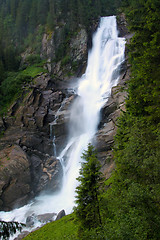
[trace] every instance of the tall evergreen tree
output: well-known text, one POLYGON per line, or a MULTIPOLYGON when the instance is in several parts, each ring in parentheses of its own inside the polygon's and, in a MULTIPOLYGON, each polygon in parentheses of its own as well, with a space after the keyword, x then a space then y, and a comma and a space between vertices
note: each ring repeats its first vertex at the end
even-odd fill
POLYGON ((36 28, 38 24, 36 23, 38 22, 37 17, 37 1, 35 0, 33 1, 32 2, 32 3, 29 15, 29 32, 32 33, 33 33, 36 28))
POLYGON ((100 193, 100 185, 102 181, 102 174, 100 171, 100 164, 97 158, 96 153, 93 146, 89 143, 87 151, 85 151, 82 157, 85 161, 86 162, 82 163, 82 167, 80 171, 80 176, 77 178, 80 183, 76 190, 77 194, 76 199, 77 206, 75 209, 76 215, 80 223, 80 228, 83 229, 91 229, 96 228, 101 226, 100 205, 99 197, 100 193))
POLYGON ((49 4, 48 0, 42 1, 44 0, 40 0, 37 2, 38 6, 37 4, 38 18, 39 24, 45 24, 46 22, 49 8, 49 4))
POLYGON ((16 26, 19 39, 20 42, 24 40, 23 39, 27 36, 28 32, 29 15, 32 1, 25 1, 19 0, 19 3, 17 11, 16 22, 16 26))

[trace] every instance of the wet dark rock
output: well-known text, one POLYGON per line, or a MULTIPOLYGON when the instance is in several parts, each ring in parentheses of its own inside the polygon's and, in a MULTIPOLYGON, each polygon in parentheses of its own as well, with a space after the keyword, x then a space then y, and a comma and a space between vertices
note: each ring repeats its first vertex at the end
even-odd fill
MULTIPOLYGON (((99 130, 96 135, 94 139, 94 143, 97 149, 98 154, 98 158, 100 161, 102 165, 102 169, 101 169, 104 174, 107 180, 107 178, 109 178, 115 166, 113 159, 113 153, 114 137, 116 133, 117 129, 117 122, 118 118, 122 113, 125 109, 125 101, 127 97, 127 83, 130 78, 130 66, 128 62, 128 58, 126 54, 126 59, 123 63, 120 70, 120 76, 118 85, 112 88, 111 93, 111 95, 106 103, 102 108, 101 113, 101 120, 99 126, 99 130)), ((128 33, 127 24, 125 18, 126 17, 122 14, 123 15, 118 16, 118 26, 119 32, 121 37, 125 37, 128 42, 131 36, 129 32, 128 33)))
POLYGON ((35 220, 36 219, 34 214, 32 215, 27 217, 26 222, 26 227, 29 228, 34 226, 35 220))
POLYGON ((30 196, 30 187, 31 181, 30 172, 29 168, 30 166, 28 158, 26 154, 19 146, 15 145, 14 146, 7 148, 3 149, 0 153, 0 191, 1 209, 5 209, 8 210, 12 209, 15 205, 19 205, 20 206, 24 204, 29 200, 30 196), (17 199, 19 200, 17 203, 17 199))
POLYGON ((19 236, 13 239, 15 240, 21 240, 27 236, 30 232, 28 231, 24 231, 22 232, 18 235, 19 236))
MULTIPOLYGON (((41 191, 48 190, 52 191, 58 189, 60 186, 60 178, 62 174, 62 170, 61 165, 58 159, 52 159, 52 164, 50 164, 50 158, 54 155, 53 144, 53 135, 51 136, 50 122, 54 121, 56 114, 64 99, 65 95, 62 91, 50 89, 47 89, 49 78, 48 74, 42 74, 35 79, 33 89, 24 96, 21 101, 17 101, 16 105, 12 105, 7 116, 3 120, 1 124, 3 128, 5 122, 6 129, 4 136, 0 138, 0 149, 2 149, 1 155, 2 155, 0 162, 0 176, 5 174, 6 171, 9 171, 7 177, 1 177, 0 188, 0 209, 10 210, 15 206, 21 206, 26 203, 29 199, 37 194, 41 191), (21 171, 19 167, 24 161, 25 159, 28 165, 23 164, 25 170, 21 171), (12 162, 14 162, 14 169, 12 166, 12 162), (12 154, 14 149, 14 155, 12 154)), ((59 113, 57 121, 61 121, 61 127, 63 130, 66 123, 65 111, 68 116, 68 111, 63 109, 63 114, 59 113)), ((66 133, 60 129, 58 130, 64 133, 59 143, 60 145, 62 143, 66 133)))
POLYGON ((43 223, 50 222, 54 221, 54 218, 56 214, 54 213, 47 213, 45 214, 37 215, 37 220, 43 223))
POLYGON ((47 159, 43 165, 41 177, 40 176, 39 181, 37 187, 37 192, 41 192, 42 190, 47 192, 54 191, 58 190, 59 189, 61 185, 62 171, 62 167, 59 160, 53 157, 51 157, 47 159))
POLYGON ((61 210, 58 214, 56 218, 56 220, 58 220, 65 216, 66 214, 64 210, 61 210))
POLYGON ((124 13, 120 14, 119 14, 117 18, 117 20, 118 24, 117 22, 119 34, 121 37, 125 37, 129 35, 128 27, 126 26, 128 26, 124 13))

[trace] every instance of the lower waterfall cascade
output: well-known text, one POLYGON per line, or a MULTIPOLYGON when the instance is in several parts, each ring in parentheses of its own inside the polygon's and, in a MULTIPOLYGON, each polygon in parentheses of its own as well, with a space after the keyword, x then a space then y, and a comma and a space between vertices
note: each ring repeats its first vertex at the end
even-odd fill
MULTIPOLYGON (((75 190, 78 184, 76 179, 78 176, 82 161, 81 157, 84 150, 86 150, 88 144, 91 143, 97 131, 100 120, 100 113, 101 109, 106 102, 111 93, 111 88, 117 85, 120 73, 121 65, 124 61, 125 43, 125 39, 118 36, 117 24, 115 16, 101 17, 99 26, 93 36, 93 45, 88 54, 88 61, 85 74, 78 80, 79 84, 76 90, 77 96, 71 106, 70 119, 68 128, 69 130, 68 142, 57 158, 60 160, 62 166, 63 172, 62 186, 60 191, 49 195, 40 195, 37 197, 30 203, 22 207, 9 212, 0 212, 0 218, 5 221, 16 221, 25 223, 27 217, 33 214, 37 215, 47 213, 57 213, 63 209, 65 210, 66 214, 71 213, 75 204, 75 190)), ((42 223, 36 222, 34 227, 38 226, 42 223)))

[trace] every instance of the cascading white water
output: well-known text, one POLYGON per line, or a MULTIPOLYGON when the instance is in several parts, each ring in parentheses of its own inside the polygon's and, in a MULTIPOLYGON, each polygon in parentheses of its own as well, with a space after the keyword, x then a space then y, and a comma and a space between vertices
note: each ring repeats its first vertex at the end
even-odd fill
POLYGON ((92 139, 96 132, 100 118, 100 112, 101 108, 110 94, 112 87, 117 84, 119 75, 120 65, 124 60, 125 38, 118 38, 116 19, 115 15, 110 17, 102 17, 98 28, 93 37, 93 46, 88 56, 88 63, 86 72, 79 81, 78 93, 77 91, 78 96, 74 102, 71 110, 70 125, 69 124, 70 133, 69 140, 67 144, 64 148, 59 157, 64 171, 62 183, 62 188, 59 193, 51 195, 39 196, 34 203, 29 204, 21 208, 13 210, 12 212, 1 212, 1 218, 6 221, 13 221, 25 222, 26 217, 32 213, 39 214, 50 212, 58 212, 63 209, 65 209, 66 213, 70 213, 75 203, 75 189, 77 185, 77 181, 76 178, 78 177, 82 159, 81 158, 82 153, 87 147, 88 143, 92 141, 92 139))

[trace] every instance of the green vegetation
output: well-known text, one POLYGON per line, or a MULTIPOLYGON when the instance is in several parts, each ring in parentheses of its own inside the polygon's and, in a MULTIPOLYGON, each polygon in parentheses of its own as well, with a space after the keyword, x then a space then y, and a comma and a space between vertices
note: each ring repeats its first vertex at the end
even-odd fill
MULTIPOLYGON (((59 62, 58 61, 62 60, 62 67, 67 64, 72 65, 68 52, 70 48, 71 37, 74 36, 81 26, 89 32, 91 31, 91 27, 93 20, 97 20, 100 15, 107 15, 114 14, 119 5, 119 1, 105 0, 45 0, 45 2, 41 0, 6 0, 8 1, 0 0, 0 113, 4 112, 4 108, 7 108, 14 99, 16 94, 18 95, 23 85, 31 80, 39 71, 39 67, 36 71, 35 66, 31 69, 27 68, 26 73, 20 71, 27 67, 26 64, 32 65, 40 62, 41 61, 40 57, 42 44, 42 39, 44 32, 49 33, 50 38, 52 35, 55 46, 55 55, 53 61, 59 62), (21 53, 25 51, 28 47, 30 56, 25 59, 25 63, 22 63, 21 58, 21 53)), ((73 64, 73 69, 76 70, 77 65, 73 64)), ((67 76, 71 74, 66 73, 67 76)))
POLYGON ((74 214, 69 214, 71 215, 66 216, 61 219, 51 223, 47 224, 43 227, 36 231, 30 234, 25 238, 23 239, 28 240, 33 240, 31 239, 37 240, 41 239, 48 240, 65 240, 63 239, 70 240, 77 240, 78 238, 77 229, 78 231, 78 226, 76 222, 75 223, 75 218, 74 214))
POLYGON ((21 229, 26 225, 16 222, 8 222, 0 221, 0 239, 4 240, 9 238, 9 236, 15 234, 17 230, 19 231, 23 230, 21 229))
POLYGON ((108 0, 107 2, 104 0, 92 0, 88 1, 84 0, 46 0, 45 2, 41 0, 32 0, 28 1, 26 0, 22 1, 18 0, 10 0, 6 1, 0 0, 0 64, 4 65, 7 69, 9 66, 12 70, 17 68, 16 59, 20 51, 25 47, 29 46, 33 48, 39 53, 39 45, 42 38, 42 34, 46 31, 54 31, 56 26, 62 28, 61 45, 64 43, 70 34, 74 34, 79 27, 79 23, 89 30, 93 20, 97 20, 100 15, 106 15, 115 14, 116 10, 119 5, 119 1, 113 0, 115 1, 108 0), (13 61, 10 63, 7 61, 13 61))
POLYGON ((75 207, 75 212, 77 219, 79 223, 79 235, 82 239, 86 239, 85 232, 86 230, 90 230, 94 229, 95 231, 102 226, 102 222, 100 212, 100 198, 99 200, 100 192, 100 188, 102 181, 102 174, 100 171, 101 167, 96 155, 96 151, 95 151, 93 146, 89 144, 88 147, 87 151, 84 152, 82 157, 85 161, 82 165, 80 172, 80 177, 79 175, 78 180, 80 183, 76 190, 77 194, 76 199, 77 207, 75 207))
POLYGON ((108 217, 106 220, 107 235, 109 239, 120 240, 130 239, 131 240, 147 240, 145 239, 159 240, 160 232, 159 226, 160 222, 160 131, 160 100, 159 96, 160 84, 160 18, 160 2, 155 0, 141 1, 130 0, 124 2, 124 8, 130 28, 134 35, 129 46, 129 52, 132 74, 131 78, 128 85, 128 98, 126 102, 126 111, 119 120, 118 129, 115 141, 115 147, 114 152, 116 165, 116 169, 110 181, 111 186, 108 190, 106 195, 108 210, 108 217))
POLYGON ((102 194, 102 184, 103 186, 102 179, 103 181, 102 174, 100 171, 101 166, 97 158, 96 152, 93 146, 89 144, 87 150, 83 153, 82 157, 85 161, 82 163, 82 167, 80 171, 80 175, 78 178, 80 184, 77 188, 77 194, 76 201, 77 205, 74 210, 74 213, 70 214, 71 215, 66 216, 59 220, 48 224, 36 231, 28 235, 25 240, 37 239, 60 240, 66 239, 70 240, 72 239, 76 240, 81 239, 99 239, 103 240, 105 235, 104 234, 101 215, 103 210, 105 212, 104 197, 102 194))
POLYGON ((45 72, 44 68, 42 67, 42 63, 38 64, 35 64, 31 66, 29 66, 25 69, 17 72, 6 72, 5 75, 6 77, 3 81, 0 87, 0 114, 2 114, 7 111, 8 106, 9 106, 18 96, 19 98, 23 91, 22 86, 25 88, 25 87, 29 88, 27 86, 39 73, 44 72, 45 72))

